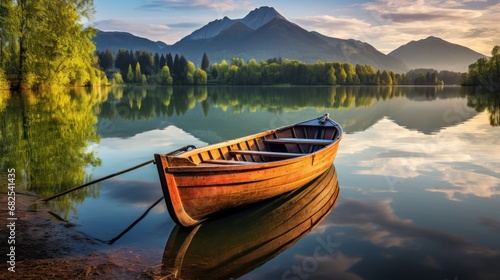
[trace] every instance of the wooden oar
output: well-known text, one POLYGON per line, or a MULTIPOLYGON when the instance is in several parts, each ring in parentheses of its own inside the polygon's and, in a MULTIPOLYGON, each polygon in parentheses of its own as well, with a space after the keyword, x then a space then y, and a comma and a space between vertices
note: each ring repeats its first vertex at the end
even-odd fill
MULTIPOLYGON (((102 181, 130 171, 134 170, 151 163, 154 163, 154 160, 150 160, 148 161, 147 161, 137 165, 121 171, 114 173, 98 179, 91 181, 79 186, 62 192, 46 198, 40 199, 39 201, 47 202, 53 199, 74 191, 102 181)), ((180 148, 169 153, 167 154, 170 155, 174 155, 181 152, 187 151, 190 149, 195 149, 196 147, 192 145, 188 145, 180 148)))

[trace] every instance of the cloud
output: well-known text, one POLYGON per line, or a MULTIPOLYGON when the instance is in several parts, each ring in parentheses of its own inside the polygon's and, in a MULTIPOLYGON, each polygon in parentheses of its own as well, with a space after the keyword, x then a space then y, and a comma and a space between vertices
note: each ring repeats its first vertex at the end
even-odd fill
MULTIPOLYGON (((379 176, 386 179, 387 184, 392 190, 396 190, 408 179, 433 173, 433 178, 437 178, 441 182, 436 185, 427 187, 427 191, 444 193, 448 199, 458 201, 457 193, 466 196, 491 197, 500 195, 500 179, 498 175, 500 164, 496 159, 500 157, 500 149, 485 149, 484 147, 496 147, 500 138, 500 130, 489 137, 484 137, 485 134, 490 133, 488 113, 484 112, 461 124, 443 129, 432 135, 428 135, 402 127, 388 118, 384 118, 363 133, 346 135, 338 154, 337 158, 341 160, 345 158, 356 160, 356 165, 361 167, 354 173, 364 175, 379 176), (457 164, 473 166, 470 170, 456 169, 457 164), (484 146, 476 148, 478 142, 477 138, 481 138, 484 146), (464 131, 470 131, 475 133, 464 133, 464 131), (415 143, 413 146, 405 143, 415 143)), ((443 118, 450 121, 455 118, 460 118, 468 112, 460 108, 451 108, 455 112, 449 114, 443 108, 443 118)))
POLYGON ((481 217, 480 220, 479 224, 483 225, 489 228, 498 233, 500 233, 500 221, 496 220, 492 218, 486 217, 481 217))
POLYGON ((336 17, 328 15, 321 15, 317 16, 310 16, 295 18, 291 20, 301 25, 307 27, 307 29, 316 31, 325 35, 328 35, 340 38, 354 38, 355 40, 355 35, 363 32, 364 29, 370 27, 370 24, 361 20, 353 18, 341 17, 336 17))
POLYGON ((349 226, 354 228, 354 233, 357 237, 371 242, 384 248, 397 247, 413 246, 413 242, 419 239, 424 239, 429 240, 444 248, 467 254, 476 254, 486 256, 491 256, 498 255, 499 251, 486 247, 480 245, 469 239, 456 235, 432 229, 423 228, 414 224, 412 220, 397 217, 391 205, 391 200, 375 200, 371 201, 348 198, 339 202, 335 209, 335 215, 334 224, 338 226, 349 226))
POLYGON ((144 37, 153 40, 161 40, 158 38, 163 38, 169 35, 172 31, 170 26, 162 24, 151 24, 143 23, 139 24, 131 22, 126 20, 118 19, 110 19, 97 21, 93 23, 96 28, 103 31, 121 31, 128 32, 140 37, 144 37))
MULTIPOLYGON (((494 30, 495 23, 492 18, 498 18, 498 10, 484 1, 441 1, 437 0, 401 1, 394 1, 381 0, 364 4, 361 8, 370 13, 374 22, 373 27, 370 31, 382 44, 393 45, 393 49, 402 44, 401 39, 410 40, 421 39, 431 35, 439 37, 451 42, 464 45, 482 53, 488 53, 493 45, 491 39, 498 41, 499 37, 494 30), (470 41, 469 34, 477 35, 474 41, 470 41), (394 38, 393 34, 398 34, 398 38, 394 38)), ((387 52, 391 48, 386 48, 387 52)))
POLYGON ((244 9, 250 5, 250 1, 230 0, 221 0, 217 1, 211 0, 193 0, 195 1, 187 0, 156 0, 152 1, 148 1, 139 8, 142 9, 154 10, 161 9, 184 9, 188 10, 197 9, 206 9, 218 11, 228 11, 244 9))
MULTIPOLYGON (((150 207, 153 203, 163 196, 162 190, 158 186, 158 182, 152 182, 137 180, 126 180, 119 178, 114 178, 101 183, 102 188, 101 195, 106 197, 106 199, 118 201, 124 205, 131 205, 143 209, 150 207)), ((155 207, 155 211, 161 213, 166 209, 155 207)))
POLYGON ((450 186, 438 186, 429 188, 428 191, 433 192, 440 192, 446 194, 447 198, 454 201, 462 201, 456 197, 456 194, 468 195, 472 195, 480 197, 492 197, 500 194, 500 179, 491 175, 483 174, 479 174, 474 172, 461 170, 456 170, 449 166, 441 165, 435 165, 436 170, 440 171, 444 176, 445 180, 450 183, 450 186))
POLYGON ((314 30, 328 36, 346 39, 355 39, 370 43, 380 51, 387 53, 410 41, 422 39, 431 36, 437 36, 454 43, 466 46, 484 54, 488 54, 493 46, 499 43, 500 37, 495 27, 500 13, 500 5, 484 1, 468 1, 422 0, 416 1, 406 0, 402 1, 384 0, 380 0, 357 5, 350 5, 350 11, 357 9, 357 15, 342 17, 338 17, 326 14, 308 17, 301 17, 293 20, 309 30, 314 30), (471 36, 475 36, 473 41, 470 40, 471 36))

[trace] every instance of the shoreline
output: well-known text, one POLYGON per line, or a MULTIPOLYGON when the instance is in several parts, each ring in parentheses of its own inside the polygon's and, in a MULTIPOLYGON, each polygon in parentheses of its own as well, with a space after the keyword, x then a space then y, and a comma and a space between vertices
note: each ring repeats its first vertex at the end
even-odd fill
MULTIPOLYGON (((0 235, 0 253, 3 259, 0 274, 0 279, 174 279, 167 276, 161 276, 161 263, 151 266, 142 261, 139 253, 123 249, 116 249, 100 242, 78 231, 72 223, 58 220, 50 214, 46 204, 40 203, 38 209, 32 206, 38 198, 31 194, 16 192, 15 249, 15 272, 9 271, 8 256, 11 245, 7 244, 9 230, 1 230, 0 235)), ((7 203, 1 203, 0 215, 4 224, 8 224, 6 217, 8 213, 7 203)), ((0 195, 0 201, 7 202, 7 192, 2 191, 0 195)))

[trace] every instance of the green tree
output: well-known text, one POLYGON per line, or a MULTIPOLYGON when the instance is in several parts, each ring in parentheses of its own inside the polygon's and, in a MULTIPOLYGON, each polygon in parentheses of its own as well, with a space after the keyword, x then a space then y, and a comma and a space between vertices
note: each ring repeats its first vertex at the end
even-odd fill
POLYGON ((392 85, 393 82, 392 81, 390 74, 385 70, 383 71, 382 72, 380 78, 380 84, 383 85, 392 85))
POLYGON ((500 81, 500 47, 499 45, 495 45, 491 52, 492 56, 490 59, 491 67, 492 71, 496 77, 495 81, 500 81))
POLYGON ((175 57, 172 62, 172 66, 169 65, 168 56, 167 57, 167 67, 168 65, 169 69, 172 69, 172 75, 174 79, 174 83, 178 83, 178 79, 179 79, 181 73, 180 62, 180 58, 178 54, 176 54, 175 57))
POLYGON ((134 82, 138 83, 142 83, 143 80, 142 77, 141 67, 139 62, 137 62, 135 67, 134 78, 134 82))
POLYGON ((205 71, 206 72, 208 72, 210 65, 208 57, 206 53, 204 51, 201 64, 201 69, 205 71))
POLYGON ((169 68, 170 69, 173 71, 174 67, 173 69, 173 62, 174 64, 173 59, 171 53, 168 53, 166 56, 166 64, 169 68))
POLYGON ((147 74, 145 75, 150 75, 154 74, 154 59, 151 52, 142 50, 136 50, 135 54, 135 58, 138 64, 139 62, 142 73, 147 74))
POLYGON ((159 74, 159 83, 163 85, 172 85, 173 81, 172 77, 171 77, 169 68, 165 65, 166 66, 163 66, 159 74))
POLYGON ((166 59, 164 55, 163 54, 160 57, 159 64, 159 68, 160 70, 164 67, 162 66, 166 66, 166 59))
POLYGON ((341 66, 340 71, 337 78, 337 83, 341 85, 345 85, 347 82, 347 73, 346 73, 344 68, 342 67, 341 66))
POLYGON ((96 51, 97 54, 99 66, 102 70, 106 71, 111 70, 114 64, 114 56, 113 52, 110 51, 112 50, 106 49, 106 51, 102 52, 96 51))
POLYGON ((332 65, 327 72, 327 84, 330 85, 336 85, 336 81, 335 70, 332 65))
POLYGON ((196 69, 196 68, 193 62, 189 61, 188 60, 186 67, 186 72, 192 75, 193 75, 196 69))
POLYGON ((205 71, 199 68, 197 69, 196 69, 193 76, 195 86, 196 85, 202 85, 207 84, 207 75, 205 71))
POLYGON ((128 67, 127 75, 126 78, 127 76, 127 80, 130 84, 131 83, 134 81, 134 72, 133 72, 131 64, 129 64, 128 67))
POLYGON ((1 91, 9 88, 9 85, 4 73, 4 72, 1 68, 0 71, 0 93, 1 95, 1 91))
POLYGON ((14 35, 17 28, 17 24, 15 16, 14 11, 13 1, 0 1, 0 64, 0 68, 10 73, 9 64, 10 55, 14 53, 13 47, 15 45, 11 43, 15 41, 14 35))
POLYGON ((155 74, 159 72, 161 68, 160 65, 160 57, 158 53, 155 53, 154 58, 153 56, 154 66, 154 72, 155 74))
POLYGON ((115 67, 119 69, 122 76, 127 76, 128 70, 129 65, 135 65, 135 60, 133 56, 128 50, 124 49, 120 49, 118 52, 114 63, 115 67))
POLYGON ((19 0, 14 2, 14 11, 15 19, 11 22, 18 25, 12 37, 17 41, 8 44, 15 44, 16 48, 11 51, 10 58, 17 62, 15 66, 17 73, 16 84, 28 87, 44 84, 51 84, 55 83, 65 85, 70 84, 77 85, 92 84, 101 75, 96 73, 93 67, 93 54, 95 47, 91 39, 95 34, 95 30, 91 27, 84 27, 82 23, 85 19, 90 19, 94 11, 93 0, 41 0, 35 1, 19 0))
POLYGON ((178 61, 177 66, 174 65, 174 68, 177 68, 177 73, 175 73, 175 82, 179 84, 184 84, 187 82, 188 66, 188 62, 186 58, 182 55, 181 55, 178 61))
POLYGON ((115 85, 120 85, 124 83, 122 75, 118 72, 117 72, 113 74, 112 80, 112 84, 115 85))

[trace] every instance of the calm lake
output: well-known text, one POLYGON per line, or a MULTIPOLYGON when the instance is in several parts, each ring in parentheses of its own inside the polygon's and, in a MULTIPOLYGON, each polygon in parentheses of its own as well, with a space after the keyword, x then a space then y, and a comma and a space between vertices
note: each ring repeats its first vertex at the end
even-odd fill
MULTIPOLYGON (((244 247, 268 234, 266 226, 294 214, 291 206, 296 202, 293 197, 261 204, 224 218, 204 223, 195 229, 183 229, 176 226, 169 216, 163 201, 155 205, 141 221, 124 234, 120 234, 162 196, 156 167, 152 164, 62 197, 51 203, 55 213, 75 224, 77 230, 95 239, 109 243, 101 246, 102 250, 120 251, 123 258, 140 259, 170 275, 174 274, 183 279, 199 278, 284 279, 500 279, 500 100, 499 93, 454 87, 208 87, 109 88, 55 93, 44 98, 30 96, 0 100, 2 143, 0 165, 15 168, 28 189, 43 197, 152 159, 154 153, 165 153, 189 144, 198 147, 321 116, 325 113, 342 125, 345 133, 329 178, 318 179, 311 187, 323 186, 327 192, 338 185, 340 192, 338 200, 319 225, 298 234, 291 231, 265 243, 244 247)), ((310 205, 315 204, 314 198, 306 195, 303 199, 311 199, 310 205)))

